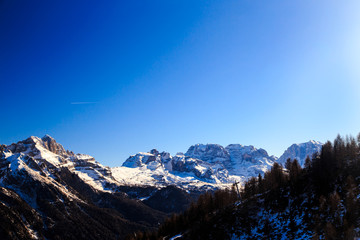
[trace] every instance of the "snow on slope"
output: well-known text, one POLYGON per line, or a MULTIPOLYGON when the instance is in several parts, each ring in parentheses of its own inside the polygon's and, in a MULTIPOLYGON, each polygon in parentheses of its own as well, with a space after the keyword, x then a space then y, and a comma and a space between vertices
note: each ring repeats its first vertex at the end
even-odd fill
POLYGON ((230 145, 225 148, 217 144, 197 144, 190 147, 188 151, 184 154, 178 154, 173 157, 167 152, 159 152, 154 149, 147 153, 139 153, 128 158, 121 167, 112 168, 114 178, 121 182, 129 184, 138 185, 144 184, 149 185, 164 186, 174 184, 183 188, 206 187, 211 188, 229 186, 236 181, 242 182, 248 178, 263 173, 270 169, 276 158, 272 156, 270 157, 265 150, 256 148, 252 146, 243 146, 239 144, 234 144, 230 145))
POLYGON ((278 159, 273 156, 268 156, 267 152, 263 149, 258 149, 253 146, 244 146, 240 144, 231 144, 224 148, 222 146, 215 144, 209 144, 205 145, 201 144, 197 144, 192 146, 191 146, 185 155, 197 158, 210 163, 216 164, 220 164, 229 171, 231 175, 243 176, 245 178, 256 176, 265 172, 270 169, 274 162, 278 159))
POLYGON ((299 144, 294 144, 289 147, 278 160, 278 163, 283 164, 281 165, 285 166, 285 163, 288 158, 293 159, 297 159, 302 167, 304 166, 306 157, 308 156, 311 158, 314 153, 322 151, 321 150, 321 148, 323 144, 317 141, 312 140, 307 142, 299 144))
POLYGON ((23 141, 5 147, 3 162, 6 168, 8 164, 12 172, 15 173, 24 169, 34 178, 46 182, 53 182, 54 178, 52 172, 63 167, 67 168, 72 172, 78 175, 81 179, 94 188, 101 191, 110 191, 112 188, 108 188, 111 184, 118 185, 117 181, 112 177, 110 169, 96 162, 94 158, 88 155, 81 154, 77 154, 67 151, 50 136, 47 135, 42 138, 35 137, 33 136, 23 141), (26 159, 28 161, 23 161, 22 159, 26 159))
POLYGON ((228 186, 236 181, 242 182, 251 177, 257 177, 260 173, 262 176, 265 172, 270 170, 274 162, 278 162, 283 163, 283 159, 292 158, 298 158, 302 164, 307 155, 310 155, 321 150, 321 143, 314 141, 306 143, 292 145, 279 159, 274 156, 269 156, 267 152, 263 149, 258 149, 253 146, 244 146, 240 144, 231 144, 226 147, 216 144, 198 144, 191 146, 185 154, 181 153, 173 156, 166 152, 158 152, 155 148, 148 153, 141 152, 128 158, 121 167, 112 168, 114 178, 125 184, 134 185, 149 185, 164 186, 174 184, 182 188, 206 186, 209 187, 219 187, 228 186))
POLYGON ((32 197, 30 197, 37 193, 32 193, 25 195, 19 190, 18 192, 17 190, 19 182, 25 183, 27 176, 36 181, 40 182, 44 184, 53 186, 55 188, 70 199, 81 201, 76 195, 71 192, 57 181, 54 178, 50 172, 40 168, 34 163, 32 158, 22 153, 18 153, 12 154, 8 151, 6 151, 3 158, 1 160, 2 164, 0 169, 1 175, 0 182, 0 186, 12 189, 14 190, 25 200, 33 207, 36 207, 36 203, 32 197), (12 183, 15 179, 15 184, 13 185, 12 183))
POLYGON ((161 187, 171 185, 176 185, 181 188, 186 189, 200 188, 203 189, 210 189, 228 186, 234 182, 244 180, 240 177, 236 176, 229 176, 227 170, 217 165, 209 164, 198 159, 190 158, 182 154, 179 154, 173 157, 168 153, 164 152, 160 153, 156 150, 152 150, 148 153, 139 153, 128 158, 124 163, 122 167, 118 167, 112 168, 112 172, 115 179, 120 182, 127 185, 148 185, 161 187))
POLYGON ((198 144, 191 146, 185 154, 180 153, 174 156, 166 152, 160 152, 154 149, 147 153, 141 152, 129 157, 124 163, 122 167, 109 168, 102 165, 89 155, 75 153, 66 150, 51 137, 47 135, 42 138, 32 137, 20 142, 6 146, 2 157, 5 165, 14 172, 24 169, 36 178, 52 182, 54 171, 65 167, 71 172, 76 174, 89 185, 98 190, 111 192, 116 191, 118 186, 125 186, 140 185, 162 187, 170 185, 175 185, 183 189, 210 189, 227 187, 236 181, 242 182, 251 177, 255 177, 268 171, 276 161, 283 163, 288 158, 298 158, 302 164, 306 156, 320 150, 321 143, 313 141, 307 143, 291 145, 279 159, 268 154, 264 149, 258 149, 253 146, 245 146, 238 144, 231 144, 226 147, 216 144, 198 144))

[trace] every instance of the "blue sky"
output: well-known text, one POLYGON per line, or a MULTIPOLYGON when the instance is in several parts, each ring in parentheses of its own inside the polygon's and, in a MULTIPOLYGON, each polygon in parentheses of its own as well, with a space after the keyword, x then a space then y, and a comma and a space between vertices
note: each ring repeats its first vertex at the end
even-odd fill
POLYGON ((67 149, 92 155, 102 164, 118 167, 129 155, 155 148, 168 151, 173 154, 180 151, 185 152, 190 145, 198 143, 217 143, 223 145, 238 143, 264 148, 271 154, 279 156, 289 145, 314 139, 321 141, 332 140, 338 133, 355 135, 359 132, 360 112, 360 2, 327 0, 263 1, 249 0, 217 1, 32 1, 0 0, 0 100, 2 107, 0 122, 0 143, 9 144, 26 138, 31 135, 40 136, 50 134, 67 149))

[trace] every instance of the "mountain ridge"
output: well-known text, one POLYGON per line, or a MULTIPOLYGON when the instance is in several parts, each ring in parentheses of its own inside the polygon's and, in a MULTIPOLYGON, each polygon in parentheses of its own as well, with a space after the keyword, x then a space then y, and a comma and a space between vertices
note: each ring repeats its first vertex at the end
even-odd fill
POLYGON ((275 162, 281 163, 284 166, 287 158, 296 159, 302 163, 304 162, 307 155, 311 156, 316 152, 320 151, 322 144, 316 141, 311 140, 305 143, 290 145, 299 147, 300 151, 289 151, 290 146, 280 158, 268 155, 267 151, 261 148, 258 149, 251 145, 247 146, 239 144, 230 144, 225 147, 218 144, 196 144, 189 147, 185 154, 179 153, 174 156, 167 152, 160 152, 154 148, 148 152, 140 152, 131 156, 123 163, 122 167, 118 167, 112 168, 115 177, 123 181, 127 178, 128 182, 134 184, 140 183, 150 184, 155 183, 163 186, 176 183, 177 180, 180 187, 189 186, 210 188, 230 186, 233 182, 238 181, 242 182, 251 177, 255 177, 268 171, 275 162), (282 163, 278 160, 284 158, 286 158, 282 163), (138 178, 142 173, 146 177, 138 178), (179 173, 185 174, 183 177, 179 173))
MULTIPOLYGON (((45 176, 49 169, 64 167, 75 173, 84 181, 97 190, 113 192, 117 186, 126 185, 144 185, 162 187, 174 185, 184 189, 211 189, 228 186, 236 181, 240 182, 268 171, 275 161, 284 165, 286 158, 297 158, 302 166, 306 156, 313 154, 321 149, 321 142, 311 141, 304 143, 291 145, 280 158, 269 156, 266 150, 249 145, 231 144, 225 147, 218 144, 196 144, 189 147, 185 154, 179 153, 174 156, 167 152, 154 149, 148 152, 140 152, 131 156, 119 167, 110 168, 102 165, 89 155, 83 154, 76 154, 66 149, 53 138, 46 134, 43 138, 32 136, 22 141, 8 145, 3 145, 5 159, 10 154, 21 154, 17 157, 13 156, 15 160, 23 154, 33 158, 35 164, 43 166, 45 176)), ((15 162, 13 167, 17 168, 15 162)))
POLYGON ((0 212, 2 223, 13 223, 13 225, 3 224, 0 228, 0 239, 100 239, 95 236, 103 236, 107 239, 117 239, 121 236, 143 229, 155 228, 164 218, 166 214, 151 208, 141 202, 129 199, 125 193, 115 192, 115 186, 110 185, 116 181, 111 179, 109 168, 104 167, 87 155, 77 154, 65 150, 54 139, 46 138, 31 137, 25 140, 8 146, 2 145, 0 155, 0 212), (84 236, 93 236, 89 238, 84 236))
POLYGON ((242 182, 253 176, 265 173, 278 158, 271 156, 263 149, 235 144, 225 147, 215 144, 203 145, 199 144, 191 146, 185 154, 181 153, 173 156, 166 152, 160 152, 154 149, 146 153, 140 153, 130 156, 124 163, 122 167, 112 168, 104 166, 88 155, 75 153, 66 149, 48 134, 41 138, 32 136, 22 141, 8 145, 0 145, 0 211, 3 215, 3 221, 14 222, 15 226, 6 225, 6 234, 28 239, 65 237, 69 239, 83 239, 84 237, 76 231, 80 228, 87 236, 99 234, 109 239, 117 239, 119 235, 127 234, 135 231, 154 228, 171 212, 180 212, 186 209, 188 205, 202 193, 206 191, 226 188, 231 186, 236 181, 242 182), (20 209, 26 209, 26 215, 23 219, 20 212, 15 210, 13 205, 20 209), (68 231, 70 235, 63 236, 63 231, 68 225, 72 226, 68 231), (91 222, 95 229, 82 226, 84 222, 91 222), (174 197, 179 200, 174 201, 174 197))

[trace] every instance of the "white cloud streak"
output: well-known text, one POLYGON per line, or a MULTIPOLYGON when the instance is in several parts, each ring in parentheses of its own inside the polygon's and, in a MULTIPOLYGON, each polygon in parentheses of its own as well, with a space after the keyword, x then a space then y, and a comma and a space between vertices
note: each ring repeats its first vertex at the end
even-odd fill
POLYGON ((91 104, 95 104, 98 102, 72 102, 69 104, 74 105, 78 105, 91 104))

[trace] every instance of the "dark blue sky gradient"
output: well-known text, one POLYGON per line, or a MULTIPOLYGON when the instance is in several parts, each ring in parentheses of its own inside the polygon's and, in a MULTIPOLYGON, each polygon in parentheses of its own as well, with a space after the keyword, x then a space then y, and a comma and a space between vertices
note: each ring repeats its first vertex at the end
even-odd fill
POLYGON ((2 0, 0 4, 0 70, 2 114, 0 118, 0 143, 9 144, 33 135, 50 134, 68 149, 92 155, 105 165, 118 166, 131 154, 156 148, 172 152, 186 151, 189 146, 196 143, 242 144, 265 148, 271 154, 280 155, 290 144, 313 139, 323 141, 334 138, 338 134, 358 134, 360 87, 359 79, 360 33, 359 3, 354 0, 341 4, 337 1, 220 1, 20 1, 2 0))

